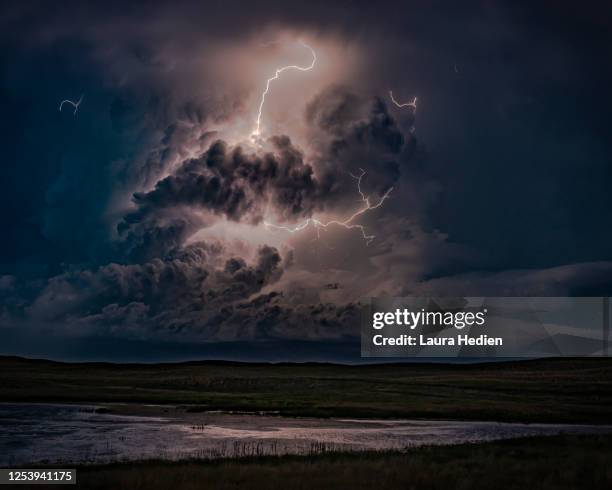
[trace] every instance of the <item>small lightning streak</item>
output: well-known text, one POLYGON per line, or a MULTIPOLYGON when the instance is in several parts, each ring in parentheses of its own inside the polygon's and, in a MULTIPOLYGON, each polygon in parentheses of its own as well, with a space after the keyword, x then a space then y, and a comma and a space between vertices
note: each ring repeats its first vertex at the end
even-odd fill
POLYGON ((396 106, 400 108, 407 107, 412 107, 416 112, 417 106, 417 97, 415 96, 411 102, 404 103, 400 103, 395 100, 392 92, 390 89, 389 94, 392 101, 396 106))
POLYGON ((283 72, 290 70, 308 71, 313 68, 317 60, 316 54, 314 50, 304 42, 300 41, 299 44, 311 51, 312 57, 312 61, 309 66, 289 65, 276 69, 275 75, 267 80, 265 89, 261 96, 255 128, 252 134, 253 139, 257 139, 260 135, 260 126, 262 113, 266 97, 270 90, 271 81, 278 79, 283 72))
POLYGON ((320 228, 325 229, 332 225, 342 226, 347 229, 356 229, 360 230, 361 234, 367 245, 369 245, 376 235, 368 235, 363 225, 351 223, 353 220, 370 210, 379 208, 391 194, 393 187, 389 189, 381 196, 376 204, 372 204, 369 197, 364 194, 361 188, 361 181, 366 172, 360 168, 360 174, 356 176, 351 174, 350 175, 357 180, 357 189, 362 201, 365 205, 344 220, 332 220, 327 222, 323 222, 315 218, 309 218, 302 223, 293 227, 272 224, 264 221, 264 225, 269 228, 295 233, 305 229, 311 224, 316 230, 318 239, 320 236, 320 228))
POLYGON ((82 101, 84 96, 82 94, 81 96, 77 102, 72 101, 67 99, 62 101, 60 104, 59 109, 60 113, 62 110, 62 108, 65 103, 70 104, 74 106, 74 110, 73 115, 76 115, 76 113, 82 101))

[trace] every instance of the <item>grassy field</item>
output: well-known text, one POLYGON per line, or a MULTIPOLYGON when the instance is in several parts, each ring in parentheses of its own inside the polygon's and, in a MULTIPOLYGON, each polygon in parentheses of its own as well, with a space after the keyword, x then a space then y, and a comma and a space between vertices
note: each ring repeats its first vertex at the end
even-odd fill
POLYGON ((88 489, 140 490, 251 489, 308 490, 315 489, 452 489, 456 490, 527 489, 612 489, 612 436, 558 436, 545 438, 532 438, 472 445, 418 448, 401 453, 328 454, 312 457, 274 457, 204 462, 192 461, 175 463, 155 461, 83 467, 77 470, 77 488, 88 489))
POLYGON ((198 405, 193 410, 215 409, 276 411, 289 416, 405 417, 513 421, 612 423, 612 362, 608 359, 557 359, 472 365, 410 364, 356 366, 321 364, 284 364, 195 363, 147 365, 71 364, 0 357, 0 397, 3 401, 78 402, 123 402, 198 405))

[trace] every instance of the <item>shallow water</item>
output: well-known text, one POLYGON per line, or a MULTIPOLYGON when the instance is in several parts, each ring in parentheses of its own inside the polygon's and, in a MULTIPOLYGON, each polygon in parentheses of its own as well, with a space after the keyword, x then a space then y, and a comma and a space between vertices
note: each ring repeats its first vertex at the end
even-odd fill
POLYGON ((96 406, 36 404, 0 404, 0 466, 35 463, 102 462, 155 458, 170 459, 235 457, 255 455, 310 454, 339 450, 369 450, 400 449, 427 444, 452 444, 539 435, 553 435, 561 433, 578 434, 612 432, 612 426, 521 424, 486 422, 408 420, 294 419, 275 416, 249 415, 231 415, 219 413, 185 414, 172 411, 168 417, 116 415, 96 411, 96 406))

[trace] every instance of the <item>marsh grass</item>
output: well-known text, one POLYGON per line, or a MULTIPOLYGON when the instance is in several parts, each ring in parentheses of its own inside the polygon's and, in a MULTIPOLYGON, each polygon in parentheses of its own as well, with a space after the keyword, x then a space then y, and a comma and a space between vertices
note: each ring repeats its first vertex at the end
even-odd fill
POLYGON ((400 452, 330 453, 309 456, 253 457, 212 461, 191 460, 182 462, 150 461, 99 466, 85 466, 78 469, 78 488, 88 489, 141 490, 262 489, 278 490, 347 489, 356 490, 417 489, 472 490, 533 489, 543 490, 574 489, 612 489, 612 435, 601 436, 563 436, 530 438, 477 444, 423 447, 400 452))

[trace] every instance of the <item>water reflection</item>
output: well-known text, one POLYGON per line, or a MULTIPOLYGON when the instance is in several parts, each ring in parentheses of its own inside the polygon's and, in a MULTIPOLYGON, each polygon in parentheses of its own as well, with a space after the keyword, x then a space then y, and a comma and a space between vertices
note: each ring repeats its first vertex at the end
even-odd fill
POLYGON ((611 432, 612 426, 592 426, 449 421, 400 420, 296 419, 271 416, 210 413, 191 414, 170 410, 168 416, 116 415, 104 412, 95 406, 23 404, 0 404, 0 466, 35 463, 102 462, 156 458, 169 459, 234 457, 257 455, 310 454, 341 450, 369 450, 398 449, 427 444, 451 444, 538 435, 553 435, 561 432, 573 434, 611 432))

